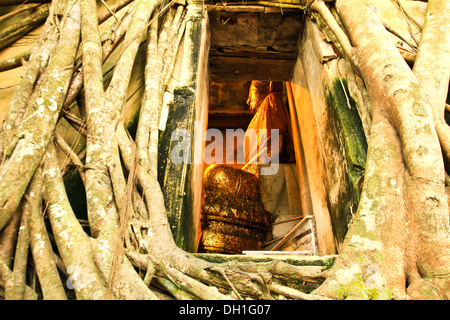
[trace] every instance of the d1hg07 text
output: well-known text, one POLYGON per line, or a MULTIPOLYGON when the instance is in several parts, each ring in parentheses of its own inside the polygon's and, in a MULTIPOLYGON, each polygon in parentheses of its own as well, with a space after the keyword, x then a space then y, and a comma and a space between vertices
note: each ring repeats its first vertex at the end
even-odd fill
POLYGON ((270 309, 270 305, 254 304, 256 305, 250 304, 251 305, 242 304, 244 305, 235 304, 229 305, 225 304, 224 306, 223 304, 223 314, 226 315, 247 315, 245 314, 254 315, 267 315, 270 309))

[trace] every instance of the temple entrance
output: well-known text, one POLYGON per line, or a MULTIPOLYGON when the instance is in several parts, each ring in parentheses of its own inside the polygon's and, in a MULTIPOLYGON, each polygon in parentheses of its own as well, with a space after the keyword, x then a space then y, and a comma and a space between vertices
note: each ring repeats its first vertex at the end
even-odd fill
MULTIPOLYGON (((361 119, 355 104, 366 107, 364 96, 354 95, 359 101, 354 100, 349 86, 363 90, 365 85, 357 82, 356 78, 316 24, 300 12, 255 6, 228 5, 209 8, 206 14, 199 5, 196 18, 189 21, 185 29, 189 34, 178 53, 180 63, 175 66, 174 76, 173 103, 167 104, 168 118, 161 140, 160 183, 163 187, 169 223, 176 243, 189 252, 249 253, 254 254, 281 252, 292 254, 334 255, 341 245, 359 201, 362 180, 364 175, 368 118, 361 119), (294 157, 280 160, 276 171, 271 174, 259 174, 256 180, 243 173, 246 164, 245 153, 240 151, 243 139, 256 115, 247 104, 252 81, 280 82, 283 88, 273 100, 281 99, 291 130, 289 137, 293 141, 294 157), (243 235, 232 240, 238 245, 205 247, 205 232, 210 234, 243 235), (205 203, 205 177, 209 172, 212 178, 206 181, 206 187, 215 192, 228 183, 228 192, 221 194, 222 200, 210 197, 205 203), (212 218, 222 215, 221 227, 210 228, 201 224, 204 210, 212 218), (245 194, 248 208, 254 209, 243 225, 235 221, 243 218, 244 207, 239 205, 240 197, 245 194), (269 232, 263 236, 267 224, 265 211, 270 215, 269 232), (206 170, 214 163, 220 166, 215 170, 206 170), (234 232, 222 228, 227 222, 234 232), (240 246, 247 242, 252 243, 248 248, 240 246), (256 233, 249 233, 249 227, 254 227, 256 233), (223 174, 226 180, 215 179, 223 174), (237 179, 227 179, 234 174, 237 179), (251 216, 256 212, 263 214, 251 216)), ((271 169, 271 165, 260 161, 258 171, 271 169)), ((269 114, 280 115, 279 111, 269 114)))
POLYGON ((291 78, 298 53, 298 43, 303 18, 300 12, 282 12, 276 9, 260 8, 265 12, 254 12, 214 11, 209 14, 210 39, 209 54, 209 76, 208 121, 204 153, 204 172, 198 243, 198 252, 235 253, 286 251, 302 254, 316 254, 316 247, 312 214, 304 203, 302 208, 301 197, 306 198, 307 194, 300 192, 302 183, 296 159, 294 145, 293 139, 299 139, 298 133, 293 135, 289 103, 287 83, 291 78), (285 122, 274 126, 284 131, 277 142, 277 147, 281 149, 277 159, 249 167, 248 151, 244 149, 244 139, 249 127, 266 130, 275 122, 285 122), (278 110, 257 115, 249 105, 249 95, 254 80, 269 83, 276 83, 281 86, 278 90, 280 95, 278 110), (225 190, 218 190, 226 183, 225 190), (209 172, 214 167, 214 176, 209 172))

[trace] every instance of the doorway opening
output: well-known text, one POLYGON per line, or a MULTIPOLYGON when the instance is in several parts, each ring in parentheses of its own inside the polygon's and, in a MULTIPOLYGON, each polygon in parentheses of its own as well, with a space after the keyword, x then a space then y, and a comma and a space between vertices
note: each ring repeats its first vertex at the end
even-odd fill
MULTIPOLYGON (((198 252, 245 253, 287 251, 299 254, 316 254, 312 213, 302 210, 299 176, 293 143, 294 136, 292 130, 288 96, 285 83, 282 90, 282 104, 278 106, 277 112, 287 114, 285 125, 289 127, 279 141, 280 153, 274 163, 257 165, 257 172, 249 168, 244 139, 252 124, 267 124, 271 120, 257 118, 278 116, 260 110, 258 114, 251 110, 247 102, 252 81, 225 81, 220 83, 210 82, 210 106, 204 158, 203 202, 201 212, 201 221, 198 252), (260 207, 260 203, 269 214, 270 218, 268 226, 260 207)), ((272 148, 271 155, 276 152, 272 148)))
MULTIPOLYGON (((301 31, 303 17, 301 13, 270 10, 273 12, 240 12, 214 11, 209 14, 210 37, 209 60, 209 98, 204 156, 204 172, 198 241, 198 252, 235 254, 244 253, 254 254, 284 252, 293 254, 316 255, 313 213, 302 210, 302 183, 301 170, 305 165, 296 161, 303 159, 292 145, 300 143, 298 133, 293 132, 292 123, 295 119, 289 83, 298 54, 298 42, 301 31), (257 111, 250 108, 248 101, 253 81, 281 84, 280 96, 281 104, 277 113, 285 113, 289 131, 286 137, 291 141, 291 154, 281 150, 275 170, 272 163, 258 165, 255 182, 248 172, 256 174, 248 169, 248 152, 245 148, 244 138, 255 118, 257 111), (271 216, 269 221, 261 211, 265 211, 271 216), (212 178, 211 167, 215 170, 212 178)), ((286 147, 286 141, 281 140, 281 148, 286 147)), ((262 118, 268 118, 271 114, 264 114, 262 118)))

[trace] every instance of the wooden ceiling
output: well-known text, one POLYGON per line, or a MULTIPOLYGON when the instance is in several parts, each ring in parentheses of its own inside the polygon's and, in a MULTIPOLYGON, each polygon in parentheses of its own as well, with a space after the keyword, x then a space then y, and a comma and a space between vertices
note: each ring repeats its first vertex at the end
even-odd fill
POLYGON ((209 14, 211 36, 210 55, 210 70, 211 80, 220 82, 226 80, 278 80, 289 81, 291 76, 298 50, 298 44, 303 18, 303 13, 299 11, 281 11, 277 9, 267 12, 267 8, 261 7, 265 11, 259 12, 238 11, 239 7, 231 11, 219 10, 212 10, 209 14))

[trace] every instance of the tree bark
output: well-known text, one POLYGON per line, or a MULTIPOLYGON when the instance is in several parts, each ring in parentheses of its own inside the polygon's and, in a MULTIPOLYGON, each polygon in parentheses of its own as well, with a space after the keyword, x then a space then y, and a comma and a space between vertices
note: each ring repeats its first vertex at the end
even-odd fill
POLYGON ((433 0, 428 3, 426 15, 416 59, 414 64, 413 71, 421 86, 424 93, 431 105, 435 126, 446 160, 450 160, 450 129, 444 119, 445 105, 448 93, 448 85, 450 74, 450 3, 447 1, 439 1, 433 0), (439 72, 433 72, 433 70, 439 70, 439 72))
POLYGON ((29 228, 29 232, 31 239, 31 248, 39 280, 40 285, 42 289, 44 299, 57 300, 67 300, 64 288, 58 273, 53 251, 42 214, 42 171, 38 167, 30 183, 27 200, 28 204, 26 212, 29 228))
POLYGON ((61 39, 45 74, 46 80, 35 100, 30 102, 16 133, 6 150, 6 156, 11 156, 3 163, 0 173, 0 196, 2 200, 0 207, 0 230, 6 224, 17 207, 37 167, 41 161, 58 119, 60 110, 66 94, 73 69, 72 68, 79 42, 80 22, 79 6, 75 4, 70 7, 67 18, 63 26, 61 39))
POLYGON ((357 213, 349 228, 343 250, 331 273, 333 274, 318 291, 328 294, 352 297, 356 296, 405 298, 407 284, 414 297, 435 298, 448 298, 448 273, 450 264, 448 258, 448 205, 445 197, 444 168, 439 142, 434 126, 431 105, 421 90, 419 82, 388 37, 386 30, 371 7, 356 1, 336 1, 336 7, 347 30, 351 30, 350 39, 356 53, 358 67, 367 87, 372 102, 376 101, 373 112, 373 119, 363 194, 357 213), (388 227, 386 221, 398 231, 390 230, 388 238, 384 234, 388 227), (361 263, 354 264, 355 258, 354 254, 359 252, 364 259, 358 259, 361 263), (349 273, 350 282, 342 282, 343 273, 349 273))
POLYGON ((49 149, 46 154, 43 167, 44 185, 43 197, 48 207, 48 214, 56 244, 67 271, 68 278, 66 285, 75 291, 77 299, 102 299, 106 297, 106 285, 105 280, 98 270, 93 260, 94 254, 93 244, 80 225, 68 201, 58 162, 56 151, 52 143, 49 143, 49 149))
POLYGON ((97 265, 108 281, 108 291, 117 297, 131 298, 135 297, 146 298, 156 298, 152 292, 145 286, 121 251, 116 252, 117 242, 121 243, 122 237, 119 233, 119 219, 125 219, 126 209, 124 206, 124 194, 120 192, 126 189, 125 179, 121 170, 118 145, 115 133, 126 92, 132 65, 140 40, 139 35, 142 31, 153 9, 155 2, 142 0, 138 5, 131 23, 129 33, 125 40, 126 47, 116 66, 113 78, 106 94, 103 90, 102 59, 101 45, 97 21, 96 1, 82 0, 82 22, 84 75, 87 119, 88 127, 85 184, 86 182, 88 215, 92 234, 96 240, 97 248, 94 258, 97 265))
MULTIPOLYGON (((25 282, 25 269, 33 267, 37 274, 43 299, 68 299, 63 286, 74 290, 77 299, 157 299, 155 285, 177 299, 270 299, 284 297, 290 299, 362 299, 449 298, 450 252, 448 210, 444 179, 445 173, 441 147, 447 153, 446 125, 442 117, 447 95, 450 67, 434 72, 449 64, 448 0, 430 0, 414 69, 410 68, 396 47, 372 6, 357 0, 336 0, 335 6, 346 30, 341 30, 323 1, 295 3, 290 7, 317 10, 336 34, 355 70, 363 79, 373 107, 365 179, 360 202, 338 257, 316 257, 302 265, 295 265, 283 259, 230 257, 187 253, 177 246, 171 233, 163 193, 157 179, 158 129, 163 96, 173 71, 175 58, 185 30, 185 6, 170 3, 160 8, 160 0, 138 0, 129 7, 132 12, 117 25, 116 39, 111 38, 102 45, 98 24, 114 11, 103 6, 99 9, 95 0, 78 0, 71 4, 59 31, 52 23, 52 9, 43 32, 31 54, 24 75, 2 129, 1 143, 3 160, 0 169, 0 230, 12 235, 8 254, 0 255, 0 285, 5 288, 6 298, 36 299, 37 295, 25 282), (59 134, 53 134, 64 104, 68 109, 81 90, 83 80, 86 119, 86 160, 84 165, 59 134), (54 141, 73 159, 85 185, 90 235, 83 229, 68 200, 54 141), (133 65, 146 33, 147 49, 144 91, 135 139, 124 128, 123 115, 133 65), (124 36, 110 84, 106 88, 102 68, 105 60, 124 36), (82 28, 82 62, 75 60, 82 28), (43 219, 41 195, 47 211, 48 229, 43 219), (30 245, 34 264, 25 260, 30 245), (15 250, 14 267, 8 261, 15 250), (53 252, 52 241, 57 245, 57 253, 53 252), (69 85, 75 93, 68 95, 69 85), (80 74, 72 73, 75 66, 80 74)), ((130 0, 119 0, 115 6, 120 8, 128 4, 130 0)), ((263 2, 268 5, 281 6, 285 3, 263 2)))
POLYGON ((14 18, 9 19, 13 21, 9 22, 8 27, 4 31, 0 33, 0 49, 3 49, 17 40, 41 24, 46 19, 49 14, 49 6, 45 4, 41 6, 36 9, 32 8, 30 14, 26 16, 18 21, 15 21, 14 22, 14 18))

